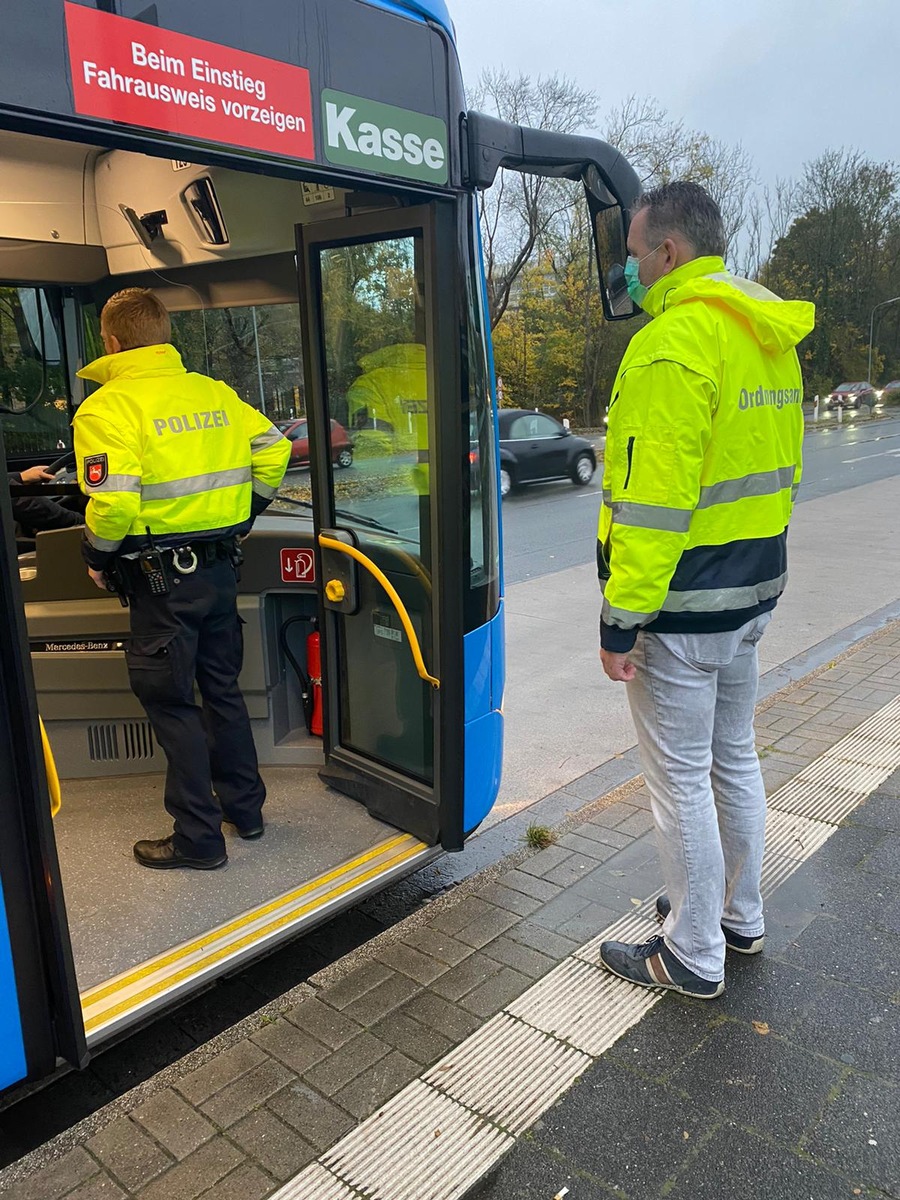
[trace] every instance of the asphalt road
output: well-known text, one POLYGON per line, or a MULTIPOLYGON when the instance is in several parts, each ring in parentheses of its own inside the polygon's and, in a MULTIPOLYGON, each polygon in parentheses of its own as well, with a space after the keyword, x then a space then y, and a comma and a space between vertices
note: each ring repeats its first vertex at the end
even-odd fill
MULTIPOLYGON (((600 500, 602 467, 587 488, 577 488, 567 481, 535 485, 512 493, 503 503, 503 537, 506 586, 593 561, 600 500)), ((805 466, 798 502, 811 500, 900 474, 900 416, 809 431, 804 446, 805 466)))

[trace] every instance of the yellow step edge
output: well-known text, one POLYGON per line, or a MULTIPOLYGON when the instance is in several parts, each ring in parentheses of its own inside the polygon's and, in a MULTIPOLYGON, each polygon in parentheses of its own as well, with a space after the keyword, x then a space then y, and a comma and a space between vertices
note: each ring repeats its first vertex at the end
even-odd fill
POLYGON ((85 1016, 85 1031, 89 1034, 198 974, 276 931, 325 906, 349 891, 393 869, 428 848, 407 834, 398 838, 389 839, 372 850, 319 877, 303 887, 245 913, 239 918, 156 959, 149 960, 133 971, 82 995, 82 1009, 85 1016), (312 901, 294 906, 261 928, 216 949, 211 948, 222 938, 295 901, 315 889, 343 877, 343 881, 312 901), (199 960, 166 975, 142 990, 90 1014, 90 1010, 164 969, 203 949, 209 950, 199 960), (406 847, 388 859, 360 872, 359 867, 399 847, 404 843, 406 847))
POLYGON ((359 866, 410 840, 410 835, 403 835, 384 841, 363 854, 340 865, 331 871, 315 878, 292 892, 287 893, 243 914, 195 939, 180 946, 165 954, 141 964, 131 971, 120 975, 81 994, 82 1007, 89 1006, 150 974, 182 959, 189 953, 203 948, 213 938, 220 938, 243 927, 251 920, 265 915, 320 887, 334 879, 338 879, 359 866))

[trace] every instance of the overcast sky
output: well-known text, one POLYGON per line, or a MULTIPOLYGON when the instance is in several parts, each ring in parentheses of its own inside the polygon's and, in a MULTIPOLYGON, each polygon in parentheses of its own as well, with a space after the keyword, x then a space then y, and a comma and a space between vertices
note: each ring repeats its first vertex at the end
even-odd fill
POLYGON ((600 95, 600 113, 633 93, 653 97, 689 126, 729 142, 741 142, 753 156, 763 182, 798 173, 802 163, 831 147, 856 146, 872 159, 900 161, 900 0, 635 0, 617 5, 604 0, 448 0, 456 28, 464 78, 471 84, 485 66, 504 66, 514 73, 568 75, 600 95))

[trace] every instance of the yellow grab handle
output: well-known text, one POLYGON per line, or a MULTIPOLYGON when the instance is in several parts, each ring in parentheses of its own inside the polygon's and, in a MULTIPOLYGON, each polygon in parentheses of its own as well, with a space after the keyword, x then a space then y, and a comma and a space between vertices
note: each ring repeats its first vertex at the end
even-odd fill
POLYGON ((55 817, 61 806, 61 793, 59 779, 52 751, 43 721, 39 715, 39 721, 44 762, 51 802, 51 815, 55 817))
POLYGON ((355 547, 320 533, 318 542, 323 547, 346 554, 366 568, 377 580, 388 595, 400 618, 407 635, 417 671, 420 677, 429 683, 437 690, 440 686, 440 680, 427 672, 418 639, 407 610, 399 595, 387 577, 373 561, 355 547))

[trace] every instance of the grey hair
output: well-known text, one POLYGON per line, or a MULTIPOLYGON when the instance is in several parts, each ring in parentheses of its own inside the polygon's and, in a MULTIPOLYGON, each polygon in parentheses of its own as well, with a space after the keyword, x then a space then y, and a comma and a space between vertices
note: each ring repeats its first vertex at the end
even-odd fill
POLYGON ((690 244, 698 256, 724 256, 726 252, 726 239, 721 211, 717 203, 703 187, 693 182, 675 181, 643 193, 635 205, 633 214, 647 208, 646 236, 649 243, 659 244, 674 232, 682 235, 690 244))

